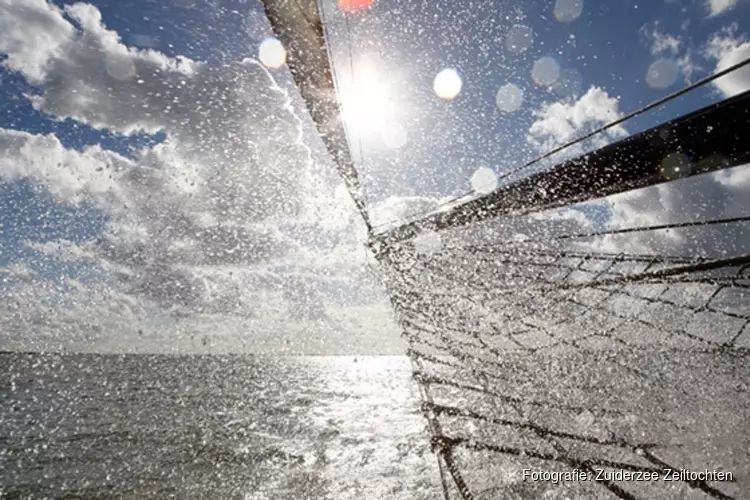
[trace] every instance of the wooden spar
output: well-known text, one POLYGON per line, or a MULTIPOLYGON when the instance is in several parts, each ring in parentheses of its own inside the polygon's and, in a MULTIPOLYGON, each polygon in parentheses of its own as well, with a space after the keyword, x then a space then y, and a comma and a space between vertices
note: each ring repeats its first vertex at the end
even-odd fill
POLYGON ((363 191, 352 159, 335 85, 332 67, 326 43, 322 20, 316 0, 261 0, 274 33, 287 51, 287 64, 315 125, 336 167, 367 226, 369 233, 372 228, 365 204, 363 191))
POLYGON ((437 231, 466 225, 502 216, 526 214, 581 202, 705 173, 750 163, 750 90, 741 94, 665 123, 585 155, 562 163, 550 169, 497 189, 491 193, 438 213, 434 213, 371 237, 370 245, 375 249, 411 238, 425 230, 437 231), (665 171, 664 159, 679 152, 691 160, 689 164, 680 165, 680 172, 665 171))

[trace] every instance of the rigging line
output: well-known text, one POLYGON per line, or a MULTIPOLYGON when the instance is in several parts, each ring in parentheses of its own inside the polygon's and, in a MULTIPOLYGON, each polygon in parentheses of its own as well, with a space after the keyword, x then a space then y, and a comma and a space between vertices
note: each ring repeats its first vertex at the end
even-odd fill
POLYGON ((750 216, 740 216, 731 218, 715 219, 700 221, 693 221, 650 226, 624 228, 622 229, 598 231, 588 233, 568 234, 555 236, 547 239, 554 240, 575 239, 609 235, 661 230, 713 225, 724 224, 728 224, 740 222, 746 222, 750 221, 750 216))
POLYGON ((716 260, 658 270, 614 278, 609 278, 591 282, 564 284, 560 284, 557 288, 561 289, 576 288, 582 288, 612 285, 623 283, 628 284, 638 283, 656 279, 666 278, 683 274, 693 273, 731 267, 746 266, 750 263, 750 254, 746 254, 731 258, 716 260))
MULTIPOLYGON (((544 160, 587 139, 616 126, 692 91, 702 86, 750 64, 750 57, 737 63, 657 100, 647 105, 602 126, 592 131, 553 149, 497 177, 495 182, 499 182, 544 160)), ((427 215, 437 211, 461 199, 477 192, 475 190, 452 198, 427 211, 418 212, 412 216, 411 222, 415 222, 427 215)), ((399 218, 376 226, 372 229, 376 233, 384 227, 400 222, 399 218)), ((504 188, 499 186, 494 191, 504 188)))
MULTIPOLYGON (((618 260, 624 262, 650 262, 655 261, 669 263, 694 263, 708 259, 703 255, 686 256, 672 255, 642 254, 621 252, 617 253, 610 252, 558 249, 541 249, 533 247, 526 248, 522 247, 498 247, 490 245, 443 246, 438 256, 453 251, 466 251, 476 254, 480 252, 486 255, 510 255, 517 258, 532 256, 553 257, 557 260, 562 259, 580 258, 586 260, 618 260)), ((535 265, 535 262, 518 260, 519 263, 535 265)))
MULTIPOLYGON (((544 242, 560 240, 590 238, 602 236, 641 232, 654 231, 726 224, 730 224, 744 222, 750 222, 750 216, 740 216, 731 218, 713 219, 698 221, 691 221, 650 226, 633 227, 589 232, 558 235, 545 238, 544 242)), ((517 254, 532 253, 538 251, 532 247, 527 249, 523 246, 532 243, 537 243, 543 240, 532 240, 519 243, 511 242, 496 252, 501 253, 509 253, 514 250, 517 254)), ((465 245, 467 246, 448 247, 447 250, 458 249, 462 249, 489 250, 494 248, 487 245, 465 245)), ((561 256, 568 251, 562 248, 559 252, 561 256)), ((556 252, 556 250, 550 248, 549 252, 556 252)))

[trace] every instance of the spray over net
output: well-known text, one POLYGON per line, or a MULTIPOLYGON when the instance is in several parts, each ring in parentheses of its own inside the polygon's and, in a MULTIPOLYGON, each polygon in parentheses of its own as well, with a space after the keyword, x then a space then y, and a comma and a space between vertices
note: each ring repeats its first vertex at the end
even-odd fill
POLYGON ((501 185, 494 191, 384 231, 372 226, 343 125, 320 10, 315 0, 263 0, 268 19, 289 54, 287 64, 324 142, 370 233, 369 244, 405 338, 441 472, 445 497, 466 499, 571 498, 743 498, 750 489, 750 432, 750 234, 748 212, 711 214, 701 208, 700 185, 727 175, 746 176, 750 155, 750 91, 548 169, 537 169, 540 161, 749 64, 749 59, 716 73, 553 150, 501 176, 501 185), (611 224, 617 197, 666 186, 681 190, 686 201, 683 219, 611 224), (576 225, 577 215, 586 214, 589 225, 576 225))
POLYGON ((370 241, 409 349, 436 453, 439 457, 447 498, 741 498, 750 486, 747 481, 750 360, 750 216, 745 213, 710 218, 699 189, 720 175, 742 175, 747 160, 747 134, 733 125, 748 120, 749 94, 744 94, 505 186, 490 194, 374 236, 370 241), (613 225, 613 207, 649 190, 653 196, 658 188, 682 192, 682 220, 613 225), (676 150, 686 159, 678 168, 664 169, 676 150), (715 123, 721 133, 710 138, 696 134, 715 123), (578 222, 587 213, 585 228, 578 222))

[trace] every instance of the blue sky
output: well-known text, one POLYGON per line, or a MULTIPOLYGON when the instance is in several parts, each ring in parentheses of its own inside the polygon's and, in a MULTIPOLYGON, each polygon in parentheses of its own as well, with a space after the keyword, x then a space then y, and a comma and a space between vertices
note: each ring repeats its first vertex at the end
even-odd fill
MULTIPOLYGON (((244 319, 265 310, 322 321, 348 307, 347 319, 337 318, 336 328, 345 332, 352 317, 368 319, 359 309, 376 295, 363 260, 362 232, 286 69, 242 64, 244 58, 254 58, 270 31, 258 0, 92 2, 61 12, 40 0, 0 0, 0 12, 14 21, 0 37, 0 148, 6 148, 0 166, 0 268, 22 264, 52 282, 68 276, 89 284, 92 271, 105 269, 123 279, 122 306, 142 319, 154 304, 168 311, 193 299, 194 311, 217 313, 241 309, 244 319), (102 69, 119 57, 146 73, 119 78, 102 69), (268 222, 287 200, 300 206, 302 216, 268 222), (272 298, 263 306, 238 298, 237 290, 272 298), (291 96, 291 115, 271 79, 291 96), (112 42, 96 17, 99 12, 105 28, 117 33, 120 43, 112 42), (25 16, 24 4, 41 9, 37 17, 25 16), (44 47, 62 40, 56 52, 44 47), (216 91, 231 96, 219 101, 216 91)), ((716 70, 717 66, 748 48, 750 2, 712 1, 727 10, 710 16, 711 0, 634 2, 552 1, 535 3, 440 0, 412 2, 377 0, 367 12, 344 16, 333 0, 322 2, 355 158, 372 209, 384 213, 381 221, 412 207, 429 206, 437 199, 470 191, 472 174, 481 166, 500 174, 559 143, 642 106, 716 70), (452 67, 463 81, 460 91, 453 99, 439 99, 432 86, 437 73, 452 67), (503 113, 496 104, 497 91, 510 83, 523 91, 519 109, 503 113), (667 85, 657 89, 645 82, 649 66, 659 60, 674 72, 667 85), (531 76, 540 61, 557 66, 558 75, 543 71, 531 76), (510 46, 508 39, 521 33, 521 46, 510 46)), ((733 90, 711 84, 636 120, 605 138, 612 141, 727 97, 733 90)), ((586 212, 592 219, 626 221, 634 215, 604 206, 586 212)))
MULTIPOLYGON (((433 136, 419 127, 407 149, 417 150, 421 168, 404 168, 403 150, 389 156, 376 147, 359 158, 357 142, 352 146, 363 170, 374 176, 369 186, 374 200, 388 194, 455 194, 468 188, 467 179, 478 162, 501 171, 539 154, 522 138, 534 119, 532 113, 543 104, 560 100, 559 96, 533 83, 531 76, 532 63, 542 57, 552 56, 563 70, 575 70, 583 83, 578 95, 594 84, 618 99, 621 112, 632 111, 684 85, 683 73, 666 89, 653 89, 644 82, 648 65, 661 56, 677 60, 673 54, 652 55, 651 40, 643 32, 654 31, 681 37, 682 48, 695 51, 722 27, 735 22, 741 34, 747 31, 746 19, 750 18, 750 2, 740 2, 724 15, 707 16, 706 1, 613 2, 607 3, 582 2, 581 16, 565 24, 554 19, 554 2, 524 4, 521 16, 513 2, 452 1, 410 2, 380 0, 367 12, 349 17, 345 25, 332 0, 323 2, 336 52, 338 73, 348 77, 350 49, 354 62, 377 51, 389 64, 408 68, 409 77, 392 91, 407 102, 419 102, 421 115, 408 117, 424 123, 451 121, 445 136, 433 136), (439 102, 432 92, 432 79, 441 69, 456 68, 464 81, 462 91, 452 102, 439 102), (524 103, 519 112, 503 115, 494 107, 496 89, 509 81, 524 90, 524 103), (533 34, 533 45, 519 55, 503 50, 503 37, 513 25, 527 26, 533 34), (449 144, 448 164, 429 165, 433 157, 422 154, 425 146, 438 143, 449 144), (457 130, 466 143, 456 144, 457 130)), ((229 64, 257 53, 257 45, 270 34, 257 0, 219 0, 211 2, 170 1, 92 2, 101 11, 105 24, 120 35, 125 44, 155 49, 171 57, 181 55, 213 65, 229 64)), ((163 140, 163 136, 124 136, 96 130, 71 120, 56 121, 33 109, 21 94, 36 91, 21 76, 0 68, 0 126, 37 133, 55 133, 65 146, 77 148, 94 143, 121 153, 163 140)), ((709 85, 625 125, 631 134, 721 99, 722 95, 709 85)), ((714 67, 694 56, 704 69, 691 76, 693 80, 706 75, 714 67)), ((273 75, 292 91, 285 69, 275 71, 273 75)))
MULTIPOLYGON (((716 66, 700 56, 701 47, 720 28, 736 21, 739 33, 748 29, 744 21, 750 17, 750 4, 742 1, 727 13, 708 18, 706 2, 582 2, 582 15, 572 22, 558 22, 553 15, 554 2, 524 3, 520 16, 512 2, 453 1, 403 2, 383 0, 363 15, 345 20, 332 15, 339 74, 349 75, 349 39, 354 41, 353 60, 376 51, 389 67, 402 68, 408 74, 396 84, 396 93, 405 100, 430 111, 417 117, 427 124, 416 127, 411 150, 419 154, 409 157, 409 147, 380 158, 377 148, 364 154, 366 164, 371 161, 376 164, 364 170, 373 172, 372 191, 402 190, 413 193, 443 194, 468 189, 467 181, 477 161, 499 170, 523 163, 541 152, 529 146, 524 137, 535 118, 534 114, 543 104, 561 100, 559 96, 535 84, 530 76, 535 61, 545 56, 554 58, 562 70, 576 71, 583 83, 578 96, 592 86, 601 87, 609 96, 619 98, 619 111, 630 112, 685 85, 685 74, 679 74, 667 88, 652 88, 644 81, 648 68, 656 59, 665 58, 675 61, 688 54, 704 69, 690 75, 693 80, 707 75, 716 66), (431 79, 446 66, 457 69, 463 80, 462 92, 450 103, 435 102, 431 79), (495 92, 506 83, 513 83, 524 91, 524 104, 518 112, 504 115, 495 108, 495 92), (503 38, 514 24, 527 27, 533 35, 533 45, 518 55, 504 49, 503 38), (681 38, 680 52, 652 54, 653 31, 681 38), (423 152, 434 147, 441 149, 439 159, 423 152), (410 161, 420 164, 420 168, 407 168, 410 161), (450 121, 450 126, 442 128, 433 125, 450 121)), ((629 133, 637 132, 724 98, 710 85, 625 125, 629 133)))

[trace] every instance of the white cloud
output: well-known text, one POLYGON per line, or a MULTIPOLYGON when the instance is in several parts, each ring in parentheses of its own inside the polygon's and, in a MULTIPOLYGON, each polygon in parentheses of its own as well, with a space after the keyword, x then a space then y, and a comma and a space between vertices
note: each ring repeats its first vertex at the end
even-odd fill
MULTIPOLYGON (((546 151, 558 146, 598 127, 613 121, 622 116, 619 107, 619 99, 608 95, 606 91, 598 87, 591 87, 579 100, 550 103, 545 105, 535 113, 536 120, 531 126, 528 132, 527 141, 541 151, 546 151)), ((593 148, 599 148, 614 140, 626 136, 627 132, 624 127, 618 125, 592 138, 588 145, 593 148)), ((568 154, 579 154, 584 148, 580 145, 567 151, 568 154)))
POLYGON ((75 28, 64 19, 62 10, 42 0, 0 0, 0 49, 0 53, 7 55, 7 59, 3 64, 11 70, 22 72, 32 82, 36 83, 42 80, 47 71, 47 66, 50 60, 60 57, 64 46, 75 34, 75 28), (30 34, 29 29, 34 30, 30 34))
MULTIPOLYGON (((716 63, 714 72, 720 71, 750 58, 750 42, 744 37, 737 34, 737 25, 733 25, 720 31, 712 36, 705 47, 705 56, 716 63)), ((750 66, 746 66, 714 81, 714 85, 720 90, 725 97, 736 95, 750 88, 750 66)))
POLYGON ((0 129, 0 150, 4 152, 0 159, 0 179, 9 180, 27 179, 45 186, 50 193, 62 202, 76 202, 87 196, 103 199, 119 197, 119 189, 113 176, 118 176, 128 161, 118 155, 95 146, 89 147, 81 152, 65 149, 54 135, 36 135, 25 132, 6 129, 0 129))
POLYGON ((684 76, 684 80, 685 84, 690 84, 692 80, 692 76, 697 72, 702 70, 701 65, 696 60, 693 50, 689 50, 677 59, 677 64, 684 76))
POLYGON ((680 51, 683 44, 682 38, 678 36, 665 33, 660 31, 658 22, 644 24, 640 29, 640 33, 650 45, 650 50, 652 55, 660 55, 664 54, 677 55, 680 51))
MULTIPOLYGON (((63 147, 58 138, 0 129, 0 180, 26 179, 46 188, 61 204, 90 200, 106 215, 106 229, 97 239, 83 243, 64 241, 48 243, 26 242, 34 256, 29 262, 87 263, 110 273, 108 285, 86 284, 84 292, 51 287, 48 298, 34 298, 33 289, 13 291, 21 309, 0 311, 9 331, 32 332, 31 323, 48 322, 36 329, 76 337, 76 331, 95 331, 98 345, 120 345, 134 341, 132 324, 160 322, 163 332, 211 331, 236 336, 253 328, 260 344, 303 349, 311 343, 300 335, 317 331, 317 351, 327 351, 321 342, 344 346, 353 335, 340 327, 351 323, 352 308, 372 308, 372 315, 381 315, 385 299, 367 270, 362 242, 364 230, 344 193, 319 172, 303 139, 302 122, 293 111, 290 98, 258 61, 248 60, 217 68, 183 58, 172 58, 153 50, 142 50, 124 45, 116 33, 104 27, 100 12, 90 4, 77 3, 62 10, 41 0, 0 0, 0 53, 7 56, 1 64, 25 77, 39 91, 29 98, 35 107, 55 119, 69 119, 122 134, 165 131, 166 141, 126 158, 96 146, 77 151, 63 147), (80 306, 105 287, 126 305, 114 311, 105 304, 90 309, 92 314, 79 314, 80 306), (45 306, 58 298, 52 313, 45 306), (33 311, 41 309, 39 320, 34 320, 33 311), (119 332, 129 341, 119 342, 119 332)), ((382 342, 381 351, 400 344, 393 324, 392 342, 382 342)), ((354 350, 366 341, 352 342, 354 350)))
POLYGON ((736 6, 739 0, 706 0, 706 7, 709 13, 709 16, 716 16, 724 13, 730 10, 736 6))
MULTIPOLYGON (((735 168, 684 179, 610 197, 605 202, 609 207, 612 216, 606 227, 613 229, 641 227, 711 219, 728 218, 747 215, 747 198, 750 193, 750 166, 740 166, 735 168)), ((746 225, 742 225, 679 229, 665 231, 634 233, 604 237, 594 241, 596 248, 606 251, 686 256, 695 255, 735 255, 746 252, 750 245, 750 231, 746 225)))
POLYGON ((660 34, 655 37, 651 48, 652 54, 658 54, 666 52, 673 54, 677 54, 680 49, 681 42, 680 38, 672 35, 664 34, 660 34))

